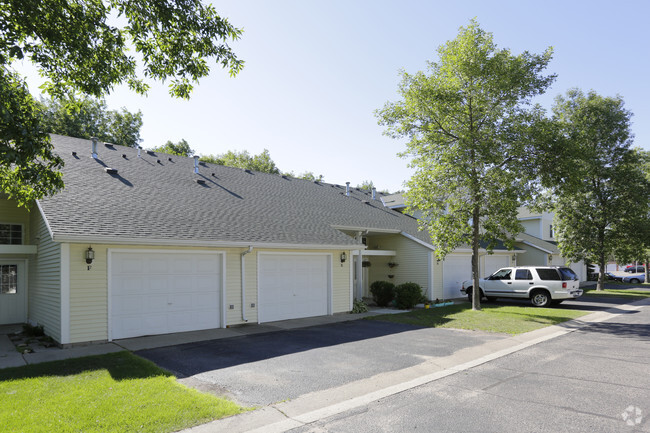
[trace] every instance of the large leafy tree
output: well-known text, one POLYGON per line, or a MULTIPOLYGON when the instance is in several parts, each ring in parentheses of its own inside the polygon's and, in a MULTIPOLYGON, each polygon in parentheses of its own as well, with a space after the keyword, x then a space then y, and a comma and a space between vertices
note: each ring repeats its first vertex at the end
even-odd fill
POLYGON ((220 155, 209 155, 200 157, 201 161, 222 165, 252 170, 267 173, 276 174, 280 174, 280 171, 271 158, 268 150, 264 148, 264 151, 257 155, 252 155, 247 151, 229 151, 220 155))
POLYGON ((43 90, 53 99, 66 99, 78 93, 99 98, 111 92, 116 85, 126 84, 136 93, 146 94, 151 81, 168 82, 171 96, 188 98, 196 82, 209 74, 211 61, 229 70, 233 76, 244 67, 226 41, 239 38, 241 31, 219 16, 213 7, 194 0, 0 0, 0 185, 5 193, 25 205, 35 199, 54 192, 62 187, 61 175, 57 171, 63 162, 52 153, 51 144, 42 124, 42 111, 30 95, 22 78, 11 69, 14 61, 25 59, 31 61, 46 80, 43 90))
POLYGON ((386 126, 386 134, 395 138, 408 138, 407 149, 402 156, 411 158, 410 166, 417 170, 408 182, 407 203, 411 208, 420 210, 423 215, 419 221, 422 228, 429 231, 439 259, 461 245, 472 245, 473 309, 480 309, 480 299, 478 295, 479 263, 479 244, 482 239, 488 241, 488 249, 493 247, 498 238, 512 244, 512 236, 522 230, 517 218, 517 208, 536 185, 531 170, 537 165, 531 163, 539 130, 538 122, 542 117, 540 109, 527 109, 533 96, 543 93, 554 79, 554 75, 542 75, 551 58, 551 48, 540 55, 525 52, 516 56, 506 49, 497 49, 491 34, 483 31, 474 20, 467 27, 461 28, 457 37, 438 48, 438 62, 428 62, 428 72, 403 73, 399 92, 402 100, 388 103, 376 113, 381 124, 386 126))
POLYGON ((567 144, 573 151, 574 156, 571 161, 575 176, 583 180, 568 187, 561 185, 555 189, 555 234, 564 257, 577 261, 583 259, 599 265, 600 269, 597 289, 602 290, 604 286, 604 275, 607 260, 612 256, 624 261, 641 257, 648 240, 650 185, 643 171, 643 159, 635 150, 631 149, 632 137, 630 130, 631 113, 625 108, 621 97, 603 97, 592 91, 586 94, 574 88, 564 96, 557 97, 553 110, 567 144))
POLYGON ((119 110, 108 110, 106 102, 102 99, 81 96, 62 100, 45 99, 41 101, 44 105, 45 112, 44 117, 44 127, 47 132, 81 138, 87 138, 96 137, 103 141, 123 146, 136 147, 140 142, 140 130, 142 126, 142 112, 132 113, 125 108, 119 110))
POLYGON ((185 139, 181 139, 179 142, 175 143, 169 140, 162 146, 151 149, 156 152, 158 152, 176 155, 178 156, 189 157, 193 156, 195 152, 191 149, 189 143, 185 139))

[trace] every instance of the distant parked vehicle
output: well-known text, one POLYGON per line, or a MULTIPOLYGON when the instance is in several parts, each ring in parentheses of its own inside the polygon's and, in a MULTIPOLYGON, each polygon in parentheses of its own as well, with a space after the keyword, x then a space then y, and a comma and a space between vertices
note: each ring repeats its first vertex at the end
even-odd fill
POLYGON ((645 275, 643 274, 640 274, 636 275, 632 275, 623 277, 622 281, 626 283, 637 284, 646 282, 645 281, 645 275))
POLYGON ((641 273, 645 272, 645 267, 643 266, 639 266, 629 265, 631 266, 627 266, 624 270, 624 272, 629 273, 641 273))
POLYGON ((614 275, 614 274, 610 272, 606 272, 605 275, 608 280, 615 281, 622 281, 623 277, 621 276, 614 275))

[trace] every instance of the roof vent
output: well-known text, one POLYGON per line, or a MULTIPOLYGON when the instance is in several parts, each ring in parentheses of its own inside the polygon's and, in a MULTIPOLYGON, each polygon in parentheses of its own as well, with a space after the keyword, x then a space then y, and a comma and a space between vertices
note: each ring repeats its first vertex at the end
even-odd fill
POLYGON ((77 156, 77 152, 73 151, 71 152, 72 156, 76 156, 75 157, 77 156))
POLYGON ((348 182, 350 181, 346 182, 346 196, 350 196, 350 182, 348 182))
POLYGON ((125 159, 127 159, 127 155, 126 154, 122 154, 122 158, 125 159))
POLYGON ((157 159, 157 163, 161 164, 162 166, 162 163, 160 159, 157 159))
POLYGON ((371 203, 367 200, 361 200, 362 203, 369 205, 371 203))
POLYGON ((114 147, 115 145, 111 143, 104 143, 105 147, 107 148, 114 149, 114 147))
POLYGON ((146 152, 148 155, 155 156, 155 152, 150 150, 147 150, 146 152))
POLYGON ((169 162, 173 162, 172 158, 170 156, 168 159, 169 162))
POLYGON ((376 200, 376 189, 374 186, 372 189, 372 199, 375 200, 376 200))
POLYGON ((97 150, 97 146, 98 140, 96 137, 92 137, 91 139, 92 143, 92 152, 91 154, 92 158, 97 159, 98 157, 97 150))
POLYGON ((216 177, 216 175, 214 172, 212 173, 211 174, 212 177, 216 177))
POLYGON ((112 175, 117 174, 118 174, 118 170, 113 168, 105 167, 104 170, 107 173, 112 175))
POLYGON ((141 149, 142 149, 139 145, 137 148, 137 157, 140 158, 141 158, 141 149))
POLYGON ((192 158, 194 158, 194 173, 199 173, 199 157, 200 156, 196 155, 192 158))
POLYGON ((202 185, 203 185, 207 182, 203 179, 196 179, 196 183, 202 185))

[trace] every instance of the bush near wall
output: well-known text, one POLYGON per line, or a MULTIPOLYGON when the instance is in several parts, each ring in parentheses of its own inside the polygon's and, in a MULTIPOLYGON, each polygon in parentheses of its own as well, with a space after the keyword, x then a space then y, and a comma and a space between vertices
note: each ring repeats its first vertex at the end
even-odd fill
POLYGON ((370 284, 370 291, 373 297, 374 302, 380 307, 384 307, 388 306, 391 301, 395 298, 395 286, 393 283, 386 281, 376 281, 370 284))
POLYGON ((422 292, 420 284, 410 282, 401 284, 395 288, 395 295, 396 307, 400 309, 412 309, 416 304, 424 302, 426 300, 422 292))

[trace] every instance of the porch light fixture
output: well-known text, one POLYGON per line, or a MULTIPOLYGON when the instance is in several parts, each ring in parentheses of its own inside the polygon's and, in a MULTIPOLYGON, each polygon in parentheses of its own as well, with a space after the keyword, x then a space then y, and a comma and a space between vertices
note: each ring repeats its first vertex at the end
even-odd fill
POLYGON ((86 250, 85 254, 85 258, 86 262, 88 265, 92 264, 93 261, 95 257, 94 251, 93 251, 92 247, 90 247, 86 250))
POLYGON ((347 257, 345 252, 342 252, 340 256, 340 260, 342 264, 343 263, 346 261, 347 257))

